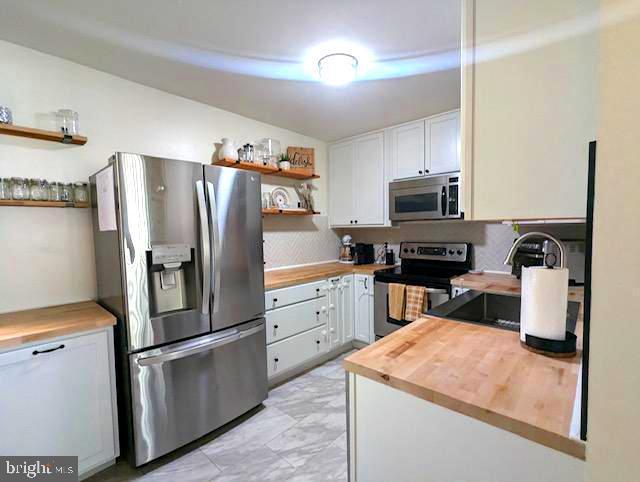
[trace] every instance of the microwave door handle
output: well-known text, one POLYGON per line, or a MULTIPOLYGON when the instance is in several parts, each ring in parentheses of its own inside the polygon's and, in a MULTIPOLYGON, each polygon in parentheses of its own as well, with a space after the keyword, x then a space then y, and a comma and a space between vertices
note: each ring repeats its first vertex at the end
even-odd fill
POLYGON ((198 210, 200 222, 200 228, 202 252, 202 305, 201 310, 202 314, 209 314, 209 308, 210 291, 211 273, 210 246, 209 228, 207 214, 207 209, 204 191, 203 181, 200 180, 196 182, 196 189, 198 205, 198 210))
POLYGON ((447 212, 447 190, 446 186, 442 186, 441 197, 441 207, 442 217, 446 216, 447 212))
POLYGON ((209 201, 211 226, 212 245, 213 277, 213 313, 218 312, 219 302, 220 272, 219 251, 220 253, 220 239, 218 222, 217 205, 213 183, 207 181, 207 189, 209 201))

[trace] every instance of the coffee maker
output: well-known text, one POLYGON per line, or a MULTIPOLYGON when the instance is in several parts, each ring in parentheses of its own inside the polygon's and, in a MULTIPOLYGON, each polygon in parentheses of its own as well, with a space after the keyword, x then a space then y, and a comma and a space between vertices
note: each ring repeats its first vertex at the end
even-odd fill
POLYGON ((352 238, 350 235, 346 235, 341 239, 342 244, 340 248, 339 258, 339 262, 345 264, 354 264, 354 248, 352 238))

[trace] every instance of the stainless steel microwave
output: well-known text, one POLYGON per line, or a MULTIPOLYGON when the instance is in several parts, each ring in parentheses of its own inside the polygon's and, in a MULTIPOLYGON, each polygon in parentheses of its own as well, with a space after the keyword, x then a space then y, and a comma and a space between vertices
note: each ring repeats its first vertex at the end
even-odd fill
POLYGON ((447 175, 393 182, 389 183, 389 215, 391 221, 411 221, 462 218, 461 207, 461 197, 460 174, 455 173, 447 175))

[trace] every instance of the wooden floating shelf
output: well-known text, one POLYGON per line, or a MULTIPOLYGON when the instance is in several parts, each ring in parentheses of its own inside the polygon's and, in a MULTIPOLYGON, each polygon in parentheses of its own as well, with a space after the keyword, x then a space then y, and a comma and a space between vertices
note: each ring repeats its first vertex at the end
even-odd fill
POLYGON ((9 206, 32 207, 62 208, 88 208, 90 203, 81 203, 58 201, 48 201, 16 200, 0 200, 0 206, 9 206))
POLYGON ((262 209, 262 215, 276 215, 297 216, 307 216, 321 214, 318 212, 299 209, 288 209, 269 208, 262 209))
POLYGON ((226 159, 218 160, 213 163, 215 165, 229 167, 245 170, 259 172, 266 175, 270 175, 302 180, 315 179, 319 178, 321 176, 314 174, 310 175, 305 171, 298 169, 283 170, 279 168, 260 164, 226 159))
POLYGON ((65 135, 61 132, 38 129, 18 126, 10 124, 0 124, 0 134, 37 139, 61 143, 65 144, 84 145, 88 140, 86 137, 78 135, 65 135))

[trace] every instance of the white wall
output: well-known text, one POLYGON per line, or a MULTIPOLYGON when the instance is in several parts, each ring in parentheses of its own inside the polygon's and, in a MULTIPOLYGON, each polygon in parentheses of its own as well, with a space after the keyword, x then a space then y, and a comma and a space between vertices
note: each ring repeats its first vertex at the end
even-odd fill
MULTIPOLYGON (((81 132, 90 139, 84 147, 73 147, 28 139, 0 136, 0 177, 41 177, 50 180, 68 181, 87 180, 90 175, 105 165, 110 154, 119 150, 209 163, 216 143, 223 137, 229 137, 241 143, 252 142, 263 137, 273 137, 280 140, 283 147, 294 145, 315 148, 317 171, 321 178, 315 181, 317 210, 326 213, 326 144, 318 140, 137 84, 65 60, 1 41, 2 74, 0 78, 0 105, 7 105, 14 111, 14 124, 44 128, 55 128, 51 113, 60 108, 70 108, 79 112, 81 132)), ((0 207, 0 312, 4 312, 89 299, 97 295, 89 210, 0 207)), ((283 225, 265 220, 265 239, 277 240, 284 234, 285 242, 272 242, 265 254, 282 261, 281 249, 292 249, 287 232, 295 229, 294 219, 283 225)), ((310 253, 297 261, 302 263, 323 260, 333 249, 323 253, 310 253)), ((312 233, 326 229, 326 223, 312 221, 308 228, 312 233)), ((282 183, 276 177, 271 182, 282 183)))
POLYGON ((587 479, 593 482, 627 482, 640 480, 640 350, 638 346, 640 339, 640 258, 634 246, 640 235, 638 212, 640 204, 640 155, 638 151, 638 119, 640 115, 640 66, 637 55, 640 50, 640 1, 602 0, 601 5, 603 18, 622 13, 623 22, 608 25, 600 34, 600 87, 594 227, 593 275, 588 408, 587 479))

